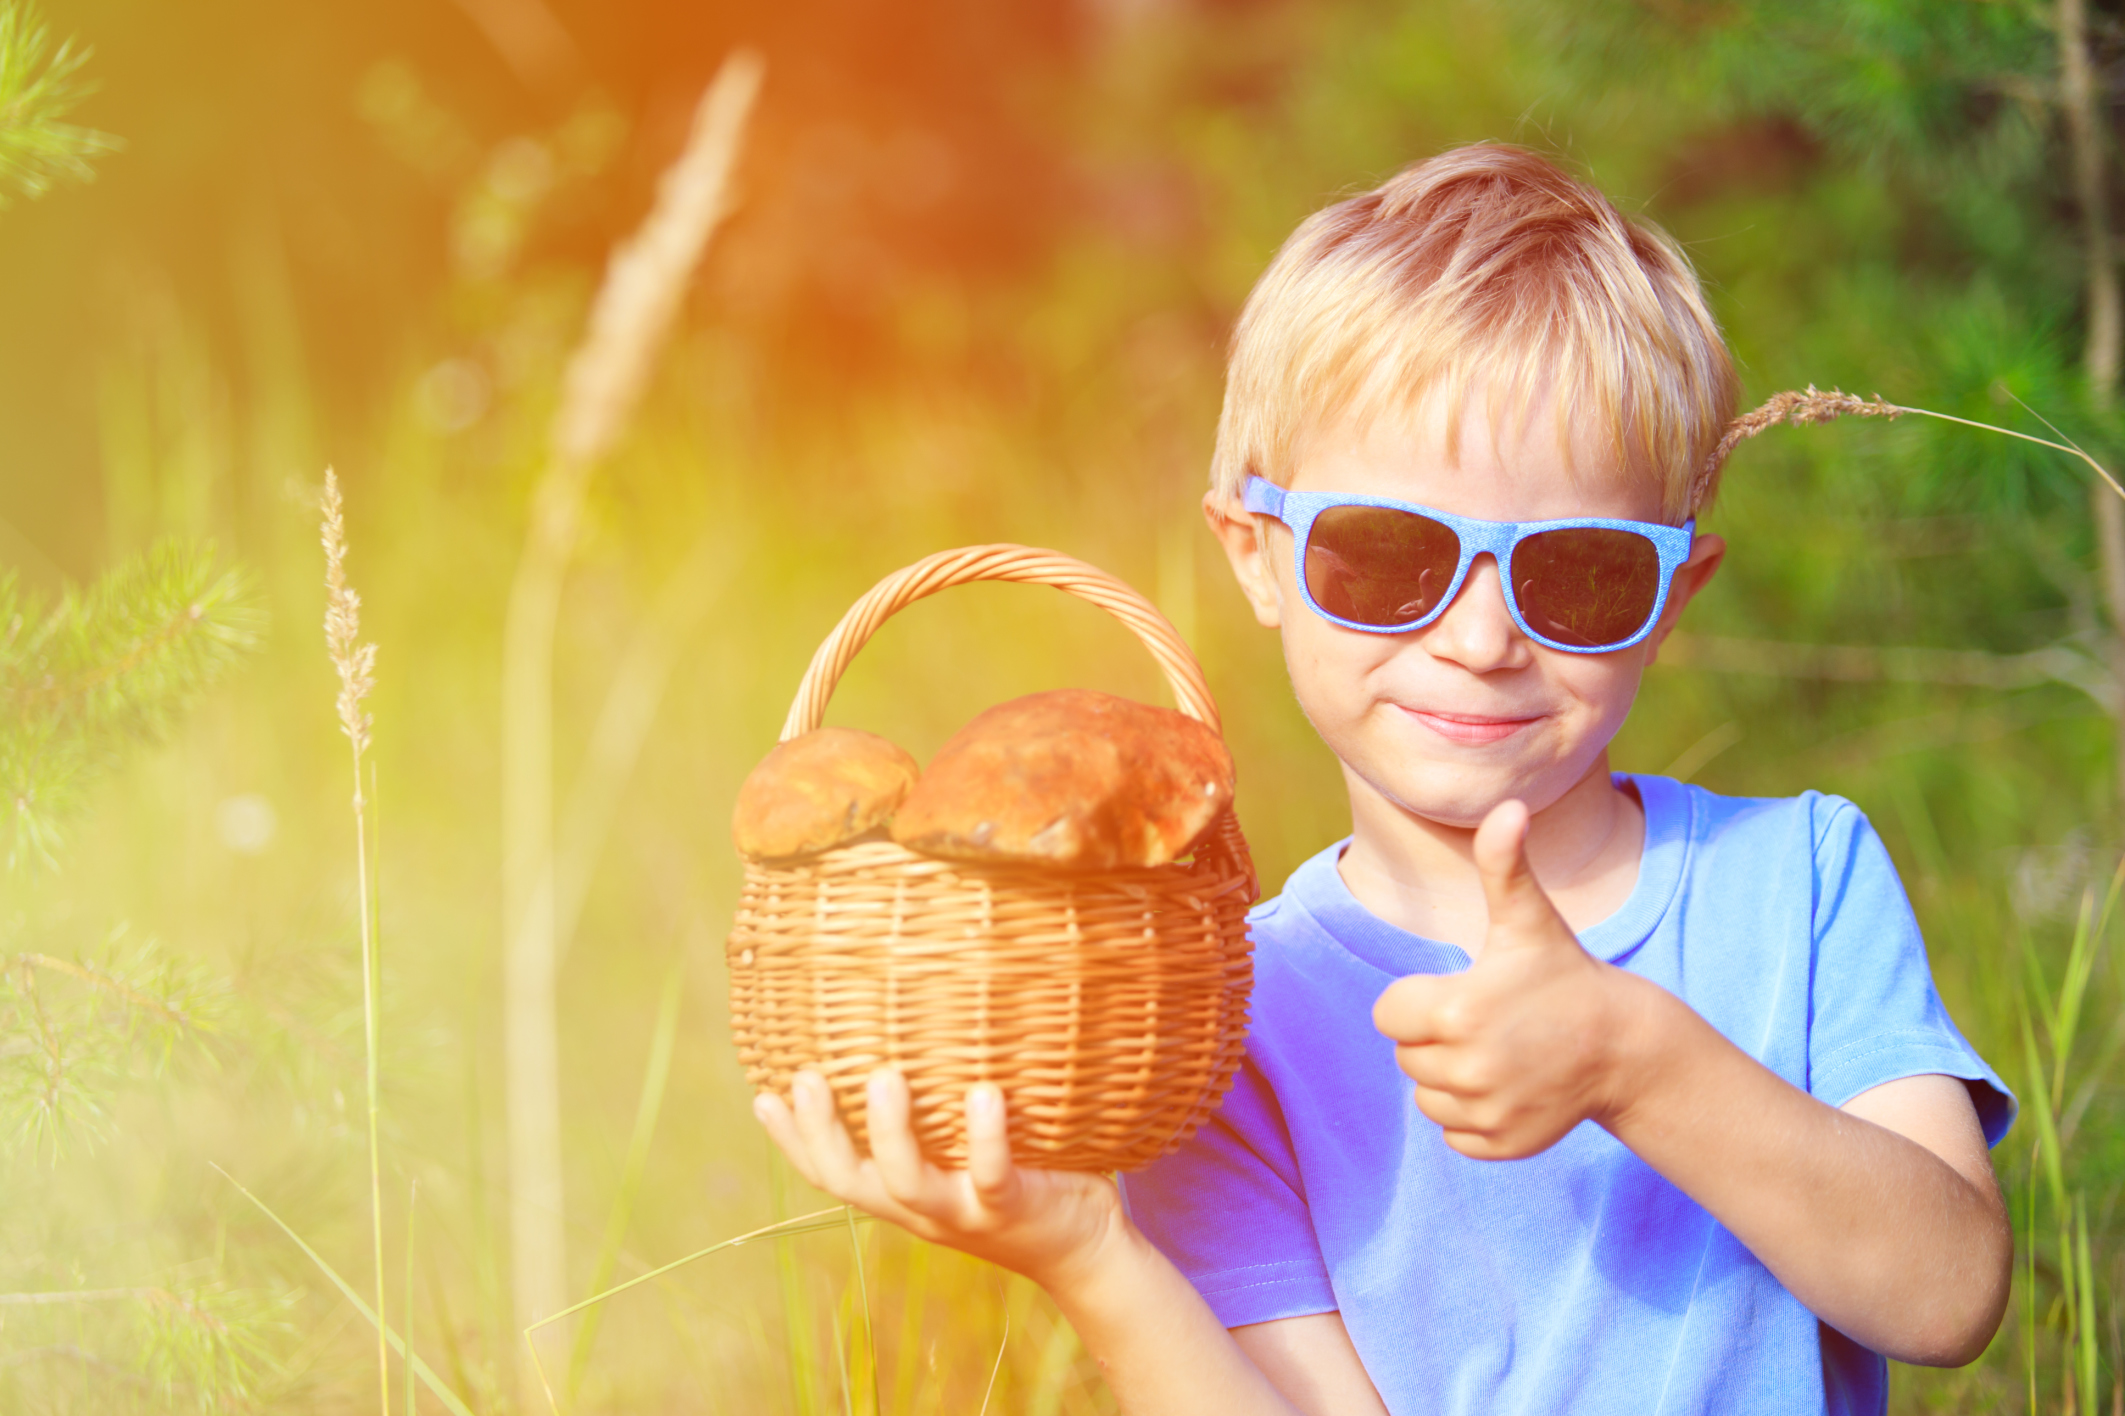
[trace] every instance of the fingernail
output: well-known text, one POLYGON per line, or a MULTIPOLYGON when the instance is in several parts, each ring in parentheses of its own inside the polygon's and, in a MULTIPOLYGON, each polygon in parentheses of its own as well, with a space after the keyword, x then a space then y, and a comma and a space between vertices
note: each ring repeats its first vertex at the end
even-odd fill
POLYGON ((752 1110, 757 1120, 765 1124, 771 1115, 771 1104, 767 1095, 763 1093, 755 1096, 752 1102, 752 1110))
POLYGON ((974 1121, 985 1124, 993 1123, 1001 1114, 1002 1100, 999 1090, 992 1084, 981 1084, 970 1089, 967 1099, 969 1118, 974 1121))

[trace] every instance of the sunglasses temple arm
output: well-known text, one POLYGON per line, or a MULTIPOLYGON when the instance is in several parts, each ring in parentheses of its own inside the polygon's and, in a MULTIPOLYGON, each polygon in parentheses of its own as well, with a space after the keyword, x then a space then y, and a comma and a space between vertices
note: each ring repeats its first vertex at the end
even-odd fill
POLYGON ((1255 513, 1267 514, 1283 520, 1284 489, 1256 475, 1250 475, 1243 491, 1242 503, 1245 510, 1255 513))

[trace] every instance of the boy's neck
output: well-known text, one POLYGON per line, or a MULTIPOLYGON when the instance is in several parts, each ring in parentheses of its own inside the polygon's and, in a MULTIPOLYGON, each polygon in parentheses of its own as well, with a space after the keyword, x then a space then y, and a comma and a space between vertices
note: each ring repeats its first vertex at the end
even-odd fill
MULTIPOLYGON (((1352 841, 1339 862, 1339 873, 1355 898, 1374 915, 1412 933, 1480 954, 1488 913, 1472 856, 1474 828, 1443 824, 1406 811, 1346 768, 1353 811, 1352 841)), ((1582 932, 1620 909, 1635 885, 1644 836, 1644 813, 1634 790, 1620 789, 1612 782, 1605 750, 1576 785, 1531 818, 1527 844, 1528 859, 1543 887, 1574 932, 1582 932)))

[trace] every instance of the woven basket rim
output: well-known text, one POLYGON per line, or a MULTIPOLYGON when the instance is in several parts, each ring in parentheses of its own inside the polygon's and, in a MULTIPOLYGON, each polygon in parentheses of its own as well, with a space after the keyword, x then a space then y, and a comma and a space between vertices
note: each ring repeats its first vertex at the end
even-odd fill
POLYGON ((787 741, 819 727, 836 686, 853 659, 883 623, 901 610, 943 590, 965 584, 992 581, 1049 585, 1102 608, 1132 632, 1162 670, 1180 711, 1204 724, 1223 739, 1222 720, 1198 660, 1178 631, 1150 600, 1117 576, 1063 552, 1009 543, 990 543, 937 552, 882 578, 851 606, 818 647, 801 680, 778 740, 787 741))

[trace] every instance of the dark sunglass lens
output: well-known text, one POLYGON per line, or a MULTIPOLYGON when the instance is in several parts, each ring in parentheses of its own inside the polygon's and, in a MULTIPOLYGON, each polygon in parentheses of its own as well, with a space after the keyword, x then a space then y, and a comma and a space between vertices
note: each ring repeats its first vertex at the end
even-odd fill
POLYGON ((1458 538, 1450 528, 1430 518, 1397 509, 1340 505, 1326 510, 1313 522, 1305 559, 1306 586, 1315 603, 1332 616, 1367 626, 1396 627, 1415 623, 1431 612, 1449 588, 1461 554, 1458 538))
POLYGON ((1632 532, 1601 528, 1571 528, 1538 533, 1520 541, 1511 554, 1515 598, 1529 626, 1542 636, 1569 647, 1596 649, 1617 645, 1635 635, 1651 617, 1660 588, 1660 563, 1657 549, 1648 537, 1632 532))

